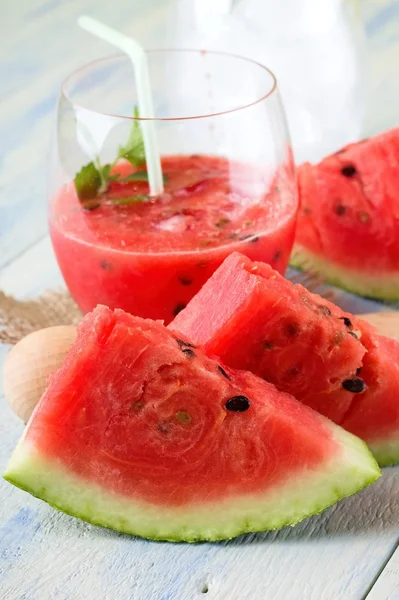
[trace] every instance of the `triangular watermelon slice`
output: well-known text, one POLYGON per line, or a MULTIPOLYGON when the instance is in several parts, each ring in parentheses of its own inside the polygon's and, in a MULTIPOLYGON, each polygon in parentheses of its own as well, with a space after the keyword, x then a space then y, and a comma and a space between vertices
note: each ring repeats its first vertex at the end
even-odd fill
POLYGON ((244 532, 278 528, 296 523, 309 515, 320 512, 343 497, 354 493, 379 478, 378 467, 363 442, 269 384, 249 373, 230 369, 207 357, 184 337, 174 334, 159 323, 130 316, 121 311, 98 307, 93 313, 86 316, 79 328, 77 338, 60 370, 54 375, 8 465, 4 478, 59 509, 93 523, 154 539, 195 541, 229 538, 244 532))
POLYGON ((313 166, 307 163, 299 167, 298 174, 300 205, 295 245, 291 261, 292 265, 303 269, 321 273, 326 280, 361 295, 383 299, 399 299, 399 128, 367 140, 347 146, 313 166))
POLYGON ((301 286, 292 284, 266 264, 255 262, 237 253, 232 253, 169 327, 181 331, 210 354, 215 354, 230 367, 247 369, 273 383, 279 390, 290 393, 298 399, 365 440, 375 453, 381 466, 399 461, 399 343, 379 335, 371 326, 301 286))

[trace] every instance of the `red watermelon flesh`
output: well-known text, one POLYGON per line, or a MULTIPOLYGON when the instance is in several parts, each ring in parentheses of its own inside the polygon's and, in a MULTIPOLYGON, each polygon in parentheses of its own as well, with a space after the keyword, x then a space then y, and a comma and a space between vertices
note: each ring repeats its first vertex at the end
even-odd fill
POLYGON ((300 206, 295 246, 291 262, 294 266, 322 273, 327 280, 360 294, 378 298, 399 299, 399 128, 371 139, 348 146, 315 165, 305 164, 298 168, 300 206))
POLYGON ((396 463, 399 459, 399 344, 395 340, 376 334, 372 328, 359 320, 355 320, 356 326, 361 326, 362 332, 362 341, 368 349, 360 375, 367 383, 367 391, 355 398, 341 425, 346 429, 366 440, 375 457, 382 466, 396 463))
POLYGON ((169 331, 160 323, 131 316, 121 311, 99 307, 82 321, 76 340, 60 370, 53 376, 7 468, 6 479, 64 511, 94 523, 151 538, 176 540, 221 539, 244 532, 275 528, 294 523, 367 485, 378 477, 378 468, 364 444, 286 394, 248 372, 234 371, 209 358, 184 338, 169 331))
POLYGON ((380 464, 388 464, 399 461, 399 366, 394 357, 399 357, 399 344, 395 341, 379 336, 371 326, 317 295, 286 280, 268 265, 254 262, 235 252, 220 267, 170 326, 184 333, 208 353, 218 355, 224 363, 236 368, 245 368, 271 382, 282 391, 289 392, 298 399, 357 435, 370 444, 380 464))
POLYGON ((266 264, 252 261, 235 252, 227 258, 222 265, 172 323, 169 327, 183 332, 208 353, 217 355, 230 366, 249 370, 262 377, 337 422, 343 418, 350 406, 354 395, 342 387, 342 382, 355 377, 366 351, 364 347, 345 324, 344 313, 319 296, 312 294, 300 285, 293 285, 266 264))

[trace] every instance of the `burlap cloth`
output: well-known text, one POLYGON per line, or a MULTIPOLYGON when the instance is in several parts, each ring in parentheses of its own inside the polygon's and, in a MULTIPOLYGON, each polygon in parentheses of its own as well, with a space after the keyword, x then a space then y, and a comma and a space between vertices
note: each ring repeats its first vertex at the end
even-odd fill
POLYGON ((48 290, 42 295, 35 299, 19 300, 0 291, 0 342, 7 344, 15 344, 23 337, 34 331, 44 328, 59 325, 66 325, 77 324, 83 316, 77 306, 71 297, 66 291, 48 290))
MULTIPOLYGON (((0 342, 6 344, 15 344, 23 337, 34 331, 51 326, 77 324, 82 317, 81 312, 67 291, 61 290, 47 290, 44 294, 34 299, 20 300, 7 295, 0 291, 0 342)), ((311 274, 289 272, 286 277, 295 283, 300 283, 311 291, 316 291, 329 300, 333 300, 333 292, 327 286, 323 286, 321 279, 311 274)))

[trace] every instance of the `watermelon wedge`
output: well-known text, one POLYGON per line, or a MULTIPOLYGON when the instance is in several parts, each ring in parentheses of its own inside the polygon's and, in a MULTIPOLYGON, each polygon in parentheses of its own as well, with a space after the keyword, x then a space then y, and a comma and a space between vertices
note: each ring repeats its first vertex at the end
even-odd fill
POLYGON ((226 364, 234 368, 246 369, 274 384, 279 390, 290 393, 301 401, 357 435, 369 444, 381 465, 391 464, 399 461, 399 343, 377 334, 371 326, 317 295, 286 280, 268 265, 251 261, 242 255, 235 253, 228 257, 206 284, 169 326, 185 334, 209 354, 217 355, 226 364))
POLYGON ((77 338, 60 370, 52 378, 48 388, 35 410, 6 470, 7 480, 65 512, 90 522, 148 538, 176 541, 214 540, 232 537, 244 532, 278 528, 295 523, 370 484, 379 477, 379 469, 364 443, 286 394, 248 372, 234 371, 207 357, 185 338, 168 330, 160 323, 131 316, 121 311, 99 307, 81 322, 77 338))
POLYGON ((367 140, 347 146, 313 166, 307 163, 298 168, 300 205, 295 245, 290 264, 303 269, 321 273, 326 280, 361 295, 381 299, 399 300, 399 128, 367 140))

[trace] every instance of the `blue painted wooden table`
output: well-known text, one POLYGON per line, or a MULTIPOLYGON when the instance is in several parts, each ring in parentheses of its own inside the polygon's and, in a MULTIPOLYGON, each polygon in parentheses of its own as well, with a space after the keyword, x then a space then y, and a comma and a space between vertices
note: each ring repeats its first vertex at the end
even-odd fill
MULTIPOLYGON (((389 468, 378 482, 355 497, 343 501, 322 515, 307 520, 298 526, 277 532, 245 536, 226 543, 196 545, 157 543, 132 538, 94 527, 62 514, 4 482, 0 481, 0 600, 192 600, 205 597, 214 600, 360 600, 367 596, 399 542, 399 468, 389 468)), ((75 23, 79 13, 86 12, 136 36, 148 46, 161 45, 168 3, 160 0, 146 3, 122 0, 112 5, 104 0, 35 0, 10 4, 1 23, 0 181, 0 288, 19 297, 36 295, 47 287, 54 287, 62 282, 47 236, 45 196, 46 157, 57 93, 63 77, 78 65, 102 54, 97 41, 77 30, 75 23)), ((399 1, 362 0, 371 56, 372 92, 366 131, 371 133, 399 123, 399 1)), ((22 425, 6 406, 0 389, 0 472, 22 431, 22 425)), ((374 306, 341 294, 338 300, 361 312, 373 310, 374 306)), ((372 600, 399 599, 399 590, 386 596, 380 581, 372 600)), ((7 349, 3 346, 0 350, 0 368, 7 349)))

